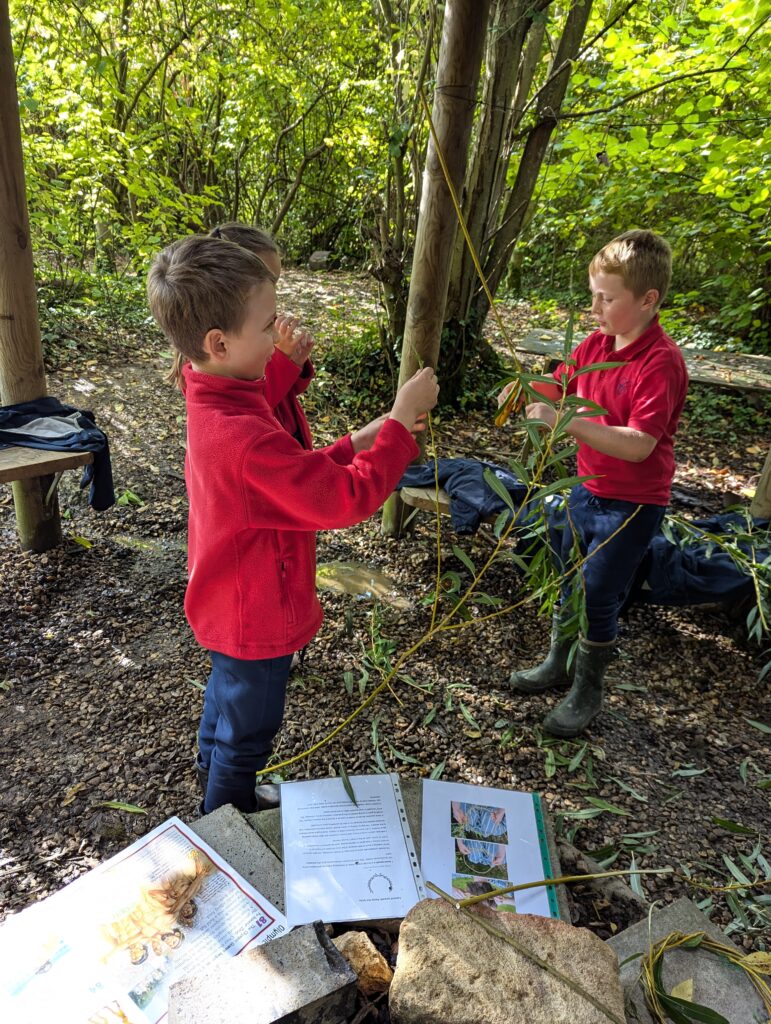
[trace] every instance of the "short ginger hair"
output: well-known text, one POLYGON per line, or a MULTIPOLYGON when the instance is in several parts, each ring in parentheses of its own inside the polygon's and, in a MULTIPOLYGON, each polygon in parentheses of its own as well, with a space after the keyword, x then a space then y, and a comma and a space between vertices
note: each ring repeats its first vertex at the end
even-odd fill
POLYGON ((672 266, 671 248, 665 239, 649 230, 641 229, 624 232, 603 247, 593 258, 589 267, 589 274, 606 273, 621 276, 625 287, 639 297, 652 288, 658 291, 657 309, 662 304, 670 285, 672 266))
POLYGON ((254 289, 265 283, 275 284, 276 278, 256 253, 232 241, 203 235, 194 235, 173 243, 155 257, 148 273, 147 286, 148 301, 152 314, 176 352, 175 364, 169 378, 180 384, 182 366, 189 361, 205 362, 207 358, 203 345, 207 333, 216 327, 227 333, 240 331, 245 319, 247 302, 254 289))

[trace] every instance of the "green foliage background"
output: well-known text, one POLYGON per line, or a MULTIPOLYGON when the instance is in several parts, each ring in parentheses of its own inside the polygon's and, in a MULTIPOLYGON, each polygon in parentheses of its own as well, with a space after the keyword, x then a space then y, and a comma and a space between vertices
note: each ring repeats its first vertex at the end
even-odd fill
MULTIPOLYGON (((174 237, 232 218, 275 227, 289 259, 304 259, 314 248, 328 248, 353 261, 366 261, 388 191, 389 158, 407 130, 414 130, 424 146, 426 128, 396 123, 393 99, 396 84, 407 98, 425 55, 426 22, 443 4, 349 0, 249 0, 224 3, 110 0, 94 4, 56 0, 11 0, 11 11, 34 243, 46 307, 72 298, 113 310, 142 278, 149 256, 174 237), (395 21, 395 33, 384 34, 383 10, 395 21)), ((537 201, 507 285, 509 292, 584 301, 586 264, 599 245, 621 229, 646 225, 664 233, 674 245, 676 274, 666 320, 681 340, 765 352, 769 337, 769 162, 771 151, 769 100, 769 8, 751 0, 596 4, 536 193, 537 201)), ((551 54, 545 47, 537 82, 548 80, 551 54)), ((436 36, 427 57, 436 59, 436 36)))

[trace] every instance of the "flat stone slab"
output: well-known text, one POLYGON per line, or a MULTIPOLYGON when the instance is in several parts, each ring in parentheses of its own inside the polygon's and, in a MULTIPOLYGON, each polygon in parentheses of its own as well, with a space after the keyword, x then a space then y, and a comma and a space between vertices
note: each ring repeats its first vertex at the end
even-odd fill
MULTIPOLYGON (((225 805, 197 820, 189 823, 189 827, 275 906, 283 913, 285 909, 283 863, 238 810, 231 805, 225 805)), ((250 815, 253 819, 259 815, 250 815)))
POLYGON ((325 933, 323 925, 317 922, 299 927, 287 934, 234 958, 223 958, 208 966, 204 975, 186 977, 170 987, 168 1024, 315 1024, 339 1024, 354 1012, 356 997, 356 975, 325 933))
MULTIPOLYGON (((709 953, 697 949, 671 951, 664 956, 662 976, 667 993, 680 982, 693 979, 693 1001, 709 1007, 721 1014, 732 1024, 767 1024, 768 1018, 764 1011, 761 998, 744 972, 709 953)), ((690 899, 682 897, 670 906, 652 912, 650 922, 646 919, 608 940, 607 944, 614 950, 621 965, 621 980, 624 991, 628 1024, 654 1024, 646 1005, 640 980, 641 958, 624 963, 628 957, 648 951, 649 947, 675 931, 687 934, 703 932, 715 941, 730 945, 731 939, 712 924, 690 899)))

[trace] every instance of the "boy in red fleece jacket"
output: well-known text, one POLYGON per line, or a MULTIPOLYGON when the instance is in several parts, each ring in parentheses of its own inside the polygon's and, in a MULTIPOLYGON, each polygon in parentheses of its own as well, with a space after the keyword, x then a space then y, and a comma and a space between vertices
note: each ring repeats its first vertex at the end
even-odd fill
MULTIPOLYGON (((587 631, 579 640, 572 672, 568 664, 573 639, 566 629, 565 614, 555 610, 550 649, 542 665, 512 674, 508 683, 516 692, 530 694, 570 686, 568 696, 544 719, 544 728, 553 735, 570 738, 582 732, 602 708, 603 677, 614 652, 619 613, 638 567, 666 512, 675 466, 673 445, 688 386, 688 375, 681 352, 659 325, 658 310, 668 290, 671 274, 671 250, 665 239, 648 230, 630 230, 612 240, 595 255, 589 267, 592 308, 600 329, 590 334, 554 372, 555 384, 535 384, 545 400, 530 403, 525 415, 552 429, 560 418, 562 393, 577 394, 594 404, 567 422, 564 431, 578 441, 578 474, 590 478, 572 488, 567 501, 568 524, 556 546, 556 562, 563 573, 573 564, 574 539, 583 559, 580 584, 585 596, 587 631), (614 368, 587 372, 586 367, 607 362, 619 364, 614 368)), ((573 576, 563 587, 563 604, 575 580, 573 576)), ((511 389, 511 384, 499 395, 499 405, 511 389)))
POLYGON ((260 257, 231 241, 194 235, 168 247, 156 257, 148 274, 148 299, 152 313, 180 357, 187 410, 187 448, 185 470, 189 502, 188 585, 185 598, 185 613, 199 643, 210 651, 212 662, 199 733, 199 768, 208 775, 204 813, 229 802, 244 812, 258 809, 254 774, 266 765, 283 716, 286 686, 293 653, 308 643, 321 626, 322 612, 315 590, 315 531, 351 526, 374 514, 419 451, 411 432, 421 429, 421 417, 437 403, 438 385, 433 369, 422 369, 400 389, 390 414, 320 450, 306 450, 277 421, 265 397, 265 369, 275 347, 275 277, 260 257))

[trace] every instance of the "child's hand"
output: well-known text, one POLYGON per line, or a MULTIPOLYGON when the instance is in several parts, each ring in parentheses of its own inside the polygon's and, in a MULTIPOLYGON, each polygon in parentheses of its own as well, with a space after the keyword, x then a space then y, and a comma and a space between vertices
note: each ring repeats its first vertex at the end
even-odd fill
POLYGON ((555 409, 547 403, 541 402, 534 402, 526 406, 526 415, 528 419, 543 421, 548 427, 553 429, 557 422, 557 413, 555 409))
POLYGON ((500 392, 497 397, 497 403, 498 407, 502 406, 513 389, 517 386, 518 382, 516 381, 510 381, 500 392))
POLYGON ((420 425, 426 413, 435 406, 438 399, 439 385, 434 371, 430 366, 416 372, 414 376, 403 385, 396 397, 390 416, 400 422, 412 433, 425 427, 420 425))
POLYGON ((301 327, 298 318, 286 315, 278 315, 275 322, 275 328, 277 336, 276 347, 291 359, 297 366, 302 366, 308 358, 314 345, 314 338, 308 331, 301 327))

